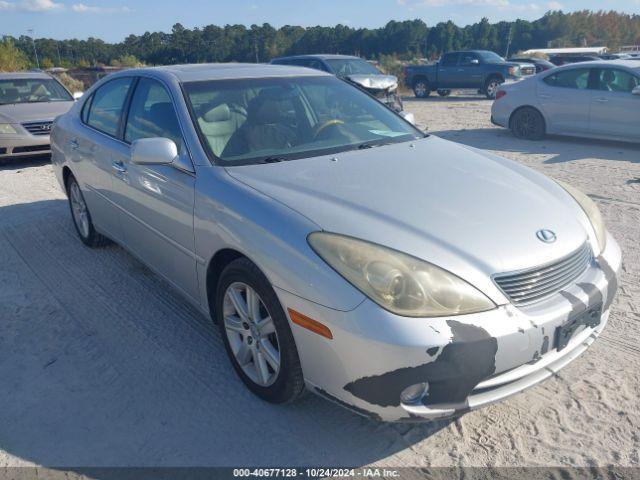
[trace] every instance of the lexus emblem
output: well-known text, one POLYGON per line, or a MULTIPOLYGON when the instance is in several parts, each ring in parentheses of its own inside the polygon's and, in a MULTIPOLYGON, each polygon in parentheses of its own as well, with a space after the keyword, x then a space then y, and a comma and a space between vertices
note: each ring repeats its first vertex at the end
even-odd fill
POLYGON ((551 243, 555 242, 557 238, 555 233, 553 231, 546 229, 541 229, 536 232, 536 237, 543 242, 547 243, 551 243))
POLYGON ((52 126, 51 124, 42 124, 40 127, 41 130, 46 131, 50 131, 52 126))

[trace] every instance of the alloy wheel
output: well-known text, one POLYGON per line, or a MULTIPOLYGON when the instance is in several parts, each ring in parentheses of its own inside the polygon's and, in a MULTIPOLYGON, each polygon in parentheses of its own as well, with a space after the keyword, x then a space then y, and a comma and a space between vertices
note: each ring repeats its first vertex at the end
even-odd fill
POLYGON ((495 98, 498 89, 501 83, 495 80, 492 80, 487 86, 487 95, 491 98, 495 98))
POLYGON ((70 187, 69 193, 73 217, 80 233, 84 238, 88 238, 90 234, 90 227, 88 211, 86 204, 79 187, 77 181, 72 181, 70 187))
POLYGON ((264 303, 256 291, 247 284, 240 282, 230 284, 225 292, 223 302, 223 318, 226 335, 232 352, 238 364, 246 375, 255 383, 260 386, 265 387, 272 385, 278 377, 281 362, 279 341, 274 322, 264 303))
POLYGON ((414 88, 414 92, 417 97, 422 98, 426 96, 427 91, 427 87, 425 83, 421 81, 420 81, 415 84, 414 88))

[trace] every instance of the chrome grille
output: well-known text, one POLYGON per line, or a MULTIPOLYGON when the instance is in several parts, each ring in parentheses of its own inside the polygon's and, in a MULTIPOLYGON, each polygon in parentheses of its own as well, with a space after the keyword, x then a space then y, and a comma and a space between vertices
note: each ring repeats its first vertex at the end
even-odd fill
POLYGON ((33 135, 49 135, 51 130, 52 121, 42 121, 38 122, 33 122, 23 123, 22 126, 33 135))
POLYGON ((588 243, 584 243, 578 250, 559 260, 545 265, 525 270, 494 275, 493 279, 498 286, 512 302, 516 307, 536 302, 556 293, 573 282, 586 270, 592 259, 592 254, 588 243))
POLYGON ((536 73, 535 67, 522 67, 521 70, 522 75, 532 75, 536 73))

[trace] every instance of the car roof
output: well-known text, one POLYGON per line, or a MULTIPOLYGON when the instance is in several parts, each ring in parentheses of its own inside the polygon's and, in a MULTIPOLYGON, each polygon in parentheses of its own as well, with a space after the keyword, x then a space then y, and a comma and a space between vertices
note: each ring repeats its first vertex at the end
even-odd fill
POLYGON ((0 72, 0 80, 5 80, 28 79, 51 79, 52 77, 48 74, 41 72, 31 72, 26 71, 22 72, 3 72, 5 73, 0 72))
POLYGON ((581 68, 598 67, 614 67, 612 66, 624 67, 635 71, 636 74, 640 74, 640 60, 626 59, 616 59, 614 60, 598 60, 583 62, 569 64, 556 67, 555 71, 563 69, 581 68))
POLYGON ((114 75, 129 75, 137 73, 150 72, 161 74, 171 74, 181 82, 249 78, 308 76, 332 76, 327 73, 302 67, 283 65, 240 63, 211 63, 209 64, 193 64, 175 65, 125 70, 114 75))
POLYGON ((361 59, 360 57, 347 55, 335 54, 306 54, 302 55, 298 55, 279 57, 273 60, 292 59, 319 59, 323 60, 338 59, 361 59))

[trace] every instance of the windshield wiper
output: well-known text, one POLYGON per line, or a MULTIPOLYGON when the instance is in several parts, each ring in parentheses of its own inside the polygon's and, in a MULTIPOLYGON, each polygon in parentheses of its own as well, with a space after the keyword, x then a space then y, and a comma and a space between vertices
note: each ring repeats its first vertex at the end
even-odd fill
POLYGON ((380 142, 379 140, 375 140, 373 141, 365 142, 358 145, 357 148, 359 150, 367 149, 380 146, 388 145, 390 143, 388 142, 380 142))
POLYGON ((269 156, 264 158, 262 158, 260 163, 278 163, 286 160, 286 158, 277 156, 269 156))

